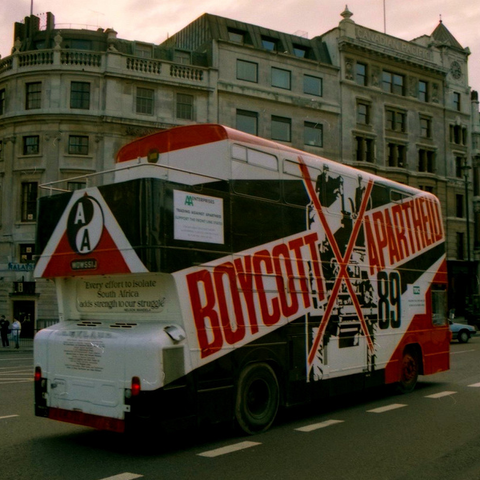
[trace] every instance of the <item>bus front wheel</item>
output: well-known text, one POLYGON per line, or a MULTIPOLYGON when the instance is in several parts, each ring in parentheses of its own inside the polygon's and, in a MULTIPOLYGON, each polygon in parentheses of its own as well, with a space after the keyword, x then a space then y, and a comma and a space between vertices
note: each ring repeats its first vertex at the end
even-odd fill
POLYGON ((266 430, 270 427, 274 420, 278 411, 279 403, 279 387, 277 378, 272 368, 265 363, 247 365, 238 378, 235 409, 235 418, 240 428, 247 434, 254 434, 262 432, 266 430))

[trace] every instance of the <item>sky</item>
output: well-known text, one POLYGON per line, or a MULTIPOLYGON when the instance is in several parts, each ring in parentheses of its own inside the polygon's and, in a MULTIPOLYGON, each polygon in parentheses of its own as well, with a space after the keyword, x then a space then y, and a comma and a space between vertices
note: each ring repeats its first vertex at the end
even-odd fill
POLYGON ((13 43, 13 22, 20 22, 32 12, 36 15, 53 12, 57 28, 112 28, 116 30, 119 38, 159 44, 204 13, 209 13, 292 34, 308 34, 308 38, 313 38, 337 27, 346 4, 353 15, 352 19, 359 25, 382 32, 386 29, 387 34, 409 41, 424 34, 431 35, 441 19, 450 32, 464 48, 469 47, 471 52, 469 59, 469 83, 473 90, 480 91, 480 0, 266 0, 70 0, 0 0, 0 55, 4 57, 10 54, 13 43))

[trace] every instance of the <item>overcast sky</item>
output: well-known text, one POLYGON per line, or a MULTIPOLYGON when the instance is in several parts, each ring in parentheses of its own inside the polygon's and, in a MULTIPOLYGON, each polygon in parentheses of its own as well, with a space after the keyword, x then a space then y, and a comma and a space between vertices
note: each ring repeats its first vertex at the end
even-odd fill
MULTIPOLYGON (((469 47, 472 53, 469 58, 469 82, 474 90, 480 91, 480 0, 274 0, 78 0, 33 0, 33 13, 37 15, 50 11, 55 15, 56 26, 90 28, 114 28, 118 33, 119 38, 149 42, 158 44, 204 13, 210 13, 289 33, 307 32, 309 38, 322 34, 338 25, 341 18, 340 14, 348 3, 349 10, 354 14, 352 18, 357 24, 382 32, 384 31, 384 4, 386 16, 386 33, 408 41, 425 34, 430 35, 437 26, 441 17, 444 24, 464 48, 469 47)), ((0 0, 0 54, 4 57, 10 54, 13 43, 13 24, 30 15, 32 0, 0 0)))

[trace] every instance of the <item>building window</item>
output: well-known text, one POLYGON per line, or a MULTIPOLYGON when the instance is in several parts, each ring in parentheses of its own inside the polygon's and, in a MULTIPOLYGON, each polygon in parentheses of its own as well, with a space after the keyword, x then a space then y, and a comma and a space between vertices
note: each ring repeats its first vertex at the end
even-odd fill
POLYGON ((457 241, 457 259, 460 260, 464 260, 465 258, 464 236, 464 232, 458 232, 456 233, 457 241))
POLYGON ((69 137, 68 150, 68 154, 75 155, 88 155, 89 151, 89 140, 88 136, 84 136, 70 135, 69 137))
MULTIPOLYGON (((480 193, 480 168, 475 166, 473 168, 473 192, 474 196, 478 196, 480 193)), ((474 159, 474 163, 478 163, 478 159, 474 159)), ((480 222, 478 226, 480 229, 480 222)))
POLYGON ((386 109, 386 126, 387 130, 399 132, 406 132, 406 113, 399 111, 391 109, 386 109))
POLYGON ((72 39, 71 42, 70 48, 78 50, 92 50, 92 43, 90 40, 80 39, 72 39))
POLYGON ((382 87, 385 92, 391 93, 399 95, 404 95, 404 76, 385 71, 384 71, 382 75, 382 87))
POLYGON ((23 155, 37 155, 40 153, 39 150, 39 144, 40 140, 38 135, 35 135, 31 136, 24 136, 23 139, 23 155))
POLYGON ((406 146, 404 145, 393 143, 387 143, 387 165, 390 167, 405 168, 406 164, 406 146))
POLYGON ((254 112, 242 110, 237 110, 236 115, 236 129, 254 135, 258 135, 258 113, 254 112))
POLYGON ((468 131, 466 127, 463 127, 459 125, 450 125, 450 142, 459 145, 467 145, 468 131))
POLYGON ((258 81, 258 64, 256 63, 246 61, 242 60, 237 60, 237 79, 257 83, 258 81))
POLYGON ((475 218, 474 225, 474 248, 476 249, 480 248, 480 212, 474 212, 474 220, 475 218))
POLYGON ((136 100, 136 113, 141 114, 153 115, 154 111, 154 90, 146 88, 137 87, 136 100))
POLYGON ((424 81, 419 81, 418 99, 423 102, 428 102, 429 98, 428 93, 428 83, 424 81))
POLYGON ((323 96, 323 82, 322 78, 312 76, 308 75, 304 75, 303 88, 304 93, 307 94, 317 96, 323 96))
POLYGON ((457 194, 456 197, 456 217, 459 218, 463 218, 464 216, 464 196, 460 194, 457 194))
POLYGON ((461 94, 457 92, 453 92, 453 106, 454 110, 459 111, 461 110, 461 94))
POLYGON ((355 160, 358 161, 365 162, 374 163, 374 141, 373 139, 361 136, 355 136, 355 160))
POLYGON ((175 50, 174 55, 174 61, 179 64, 186 65, 192 64, 191 63, 191 53, 186 51, 175 50))
POLYGON ((282 51, 280 40, 269 37, 263 36, 261 38, 262 43, 262 47, 266 50, 274 52, 278 52, 282 51))
POLYGON ((355 75, 355 80, 358 85, 367 86, 367 65, 362 63, 357 62, 356 64, 355 75))
POLYGON ((35 261, 34 256, 35 249, 35 245, 33 244, 21 244, 19 245, 20 249, 20 263, 31 263, 35 261))
POLYGON ((33 109, 37 109, 41 108, 41 82, 36 82, 32 83, 26 83, 26 103, 25 108, 28 110, 33 109))
POLYGON ((431 118, 425 117, 420 117, 420 136, 423 138, 431 138, 432 134, 432 122, 431 118))
POLYGON ((304 122, 304 144, 310 146, 323 147, 323 125, 318 123, 308 122, 304 122))
POLYGON ((465 160, 464 157, 458 156, 456 156, 455 159, 455 174, 457 178, 462 178, 463 176, 463 168, 465 164, 465 160))
POLYGON ((370 110, 371 106, 369 103, 361 102, 357 102, 357 123, 364 125, 369 125, 370 123, 370 110))
POLYGON ((0 92, 0 115, 3 115, 5 112, 6 96, 5 89, 1 89, 0 92))
POLYGON ((89 110, 90 104, 90 83, 86 82, 71 82, 70 108, 85 109, 89 110))
POLYGON ((150 45, 135 44, 135 54, 137 57, 146 58, 151 58, 153 57, 152 52, 152 46, 150 45))
POLYGON ((251 44, 248 33, 240 29, 228 28, 228 36, 230 41, 233 42, 241 44, 251 44))
POLYGON ((177 94, 176 99, 176 117, 180 119, 190 120, 194 120, 194 96, 185 94, 177 94))
POLYGON ((67 182, 67 189, 70 191, 74 191, 78 190, 85 189, 87 185, 86 182, 74 181, 71 181, 67 182))
POLYGON ((38 186, 37 182, 25 182, 21 184, 22 190, 21 213, 21 222, 31 222, 36 220, 36 210, 37 196, 38 186))
POLYGON ((271 83, 273 87, 291 90, 291 72, 287 70, 279 69, 272 66, 271 73, 271 83))
POLYGON ((419 187, 420 189, 429 193, 434 193, 434 187, 430 185, 419 185, 419 187))
POLYGON ((435 153, 433 150, 425 149, 419 149, 418 154, 418 171, 421 172, 431 173, 435 173, 435 153))
POLYGON ((244 42, 244 36, 243 32, 228 29, 228 32, 229 40, 233 42, 243 44, 244 42))
POLYGON ((287 142, 291 142, 291 119, 282 117, 272 116, 271 131, 271 139, 278 140, 287 142))
POLYGON ((295 44, 293 44, 293 54, 298 58, 308 58, 313 59, 312 57, 312 53, 310 48, 301 45, 295 44))

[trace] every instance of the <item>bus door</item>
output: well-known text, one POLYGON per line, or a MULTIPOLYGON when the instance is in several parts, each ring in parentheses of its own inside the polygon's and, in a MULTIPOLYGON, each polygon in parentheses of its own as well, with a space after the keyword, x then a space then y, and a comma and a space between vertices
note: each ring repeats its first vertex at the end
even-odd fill
MULTIPOLYGON (((341 312, 331 315, 317 353, 313 362, 313 380, 319 380, 366 372, 368 368, 368 344, 367 339, 362 329, 361 324, 356 314, 347 310, 343 313, 341 312)), ((317 334, 318 328, 312 328, 312 334, 314 338, 317 334)), ((309 321, 314 321, 317 325, 319 321, 315 321, 315 317, 310 316, 309 321)))
POLYGON ((335 377, 364 372, 367 364, 367 342, 365 337, 362 333, 360 322, 355 316, 347 315, 340 315, 338 320, 335 334, 331 336, 328 343, 325 347, 326 351, 330 376, 335 377))

